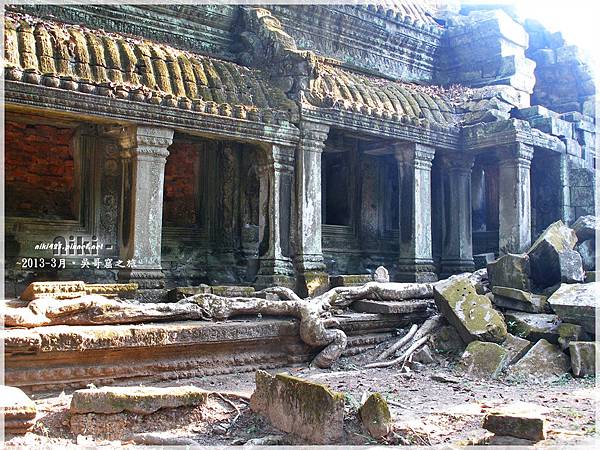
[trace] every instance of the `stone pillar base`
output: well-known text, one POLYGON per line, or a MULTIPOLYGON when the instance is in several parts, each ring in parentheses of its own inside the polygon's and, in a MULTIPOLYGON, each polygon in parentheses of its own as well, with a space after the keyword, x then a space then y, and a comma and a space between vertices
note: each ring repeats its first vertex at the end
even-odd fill
POLYGON ((260 268, 257 276, 254 285, 257 290, 273 286, 283 286, 291 289, 295 289, 295 283, 293 275, 293 269, 290 260, 272 259, 260 259, 260 268))
POLYGON ((407 282, 428 283, 437 281, 438 278, 435 272, 435 267, 433 264, 405 263, 399 265, 398 276, 398 281, 403 282, 407 282))
POLYGON ((322 271, 307 271, 305 272, 298 273, 296 287, 296 292, 302 297, 313 297, 321 294, 325 292, 329 289, 329 273, 322 271))
POLYGON ((124 269, 119 271, 117 277, 119 282, 131 283, 135 283, 138 285, 138 289, 164 289, 165 285, 165 277, 163 271, 156 269, 124 269))
POLYGON ((440 278, 446 278, 451 276, 457 274, 468 272, 472 272, 475 270, 475 266, 473 260, 442 260, 440 274, 440 278))

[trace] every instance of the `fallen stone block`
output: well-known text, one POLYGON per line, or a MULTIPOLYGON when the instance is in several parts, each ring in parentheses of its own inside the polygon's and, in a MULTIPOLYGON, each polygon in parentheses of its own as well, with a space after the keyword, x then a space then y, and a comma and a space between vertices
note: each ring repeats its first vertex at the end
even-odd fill
POLYGON ((538 382, 547 382, 552 381, 566 374, 570 368, 570 362, 568 356, 562 352, 559 348, 553 345, 544 339, 540 339, 518 362, 508 368, 510 377, 521 379, 527 379, 538 382))
POLYGON ((506 311, 504 314, 510 333, 533 342, 535 342, 541 339, 545 339, 553 343, 558 343, 560 319, 557 315, 549 314, 535 314, 516 311, 506 311))
POLYGON ((506 325, 502 316, 499 312, 493 309, 491 302, 486 296, 477 294, 472 283, 465 279, 450 279, 434 284, 434 296, 436 304, 441 313, 445 316, 449 323, 455 327, 464 342, 469 343, 474 340, 479 340, 493 342, 501 342, 505 339, 507 332, 506 325))
POLYGON ((586 271, 596 271, 595 239, 589 239, 577 245, 576 250, 579 254, 581 256, 583 268, 586 271))
POLYGON ((548 298, 548 303, 557 315, 564 321, 575 324, 582 325, 587 333, 595 334, 595 318, 598 311, 600 300, 600 282, 593 282, 582 284, 564 284, 548 298))
POLYGON ((575 250, 571 250, 563 252, 559 255, 560 277, 560 283, 583 283, 585 279, 585 273, 583 267, 583 260, 581 254, 575 250))
POLYGON ((506 349, 508 354, 507 361, 507 366, 515 363, 524 356, 533 345, 531 341, 512 335, 514 334, 509 333, 504 341, 501 346, 506 349))
POLYGON ((412 355, 411 359, 415 362, 426 365, 429 364, 434 364, 435 360, 428 345, 424 345, 412 355))
POLYGON ((454 327, 449 325, 438 328, 431 337, 432 346, 435 351, 442 353, 462 353, 465 348, 465 344, 454 327))
POLYGON ((519 402, 493 409, 485 415, 482 427, 498 436, 510 436, 535 442, 546 439, 547 427, 546 420, 540 412, 542 406, 535 404, 519 402))
POLYGON ((589 283, 597 281, 598 277, 597 276, 597 271, 587 271, 585 275, 585 283, 589 283))
POLYGON ((80 297, 86 294, 84 281, 51 281, 49 282, 34 282, 28 285, 19 298, 26 301, 31 301, 42 298, 70 299, 80 297))
POLYGON ((160 388, 154 387, 104 387, 97 389, 85 389, 74 391, 69 409, 72 414, 98 413, 107 414, 113 414, 125 411, 141 414, 150 414, 162 408, 173 408, 185 406, 193 406, 206 403, 209 392, 192 386, 184 386, 160 388))
POLYGON ((472 341, 466 348, 458 364, 459 371, 468 377, 479 378, 497 378, 507 364, 508 358, 508 351, 500 345, 494 343, 477 341, 472 341))
POLYGON ((476 269, 480 269, 487 268, 487 265, 495 260, 496 258, 494 253, 485 253, 481 254, 473 255, 474 262, 475 266, 476 269))
POLYGON ((587 342, 573 341, 569 343, 569 350, 573 375, 576 377, 592 376, 596 375, 596 357, 600 349, 598 342, 587 342))
POLYGON ((359 415, 363 424, 371 436, 376 439, 379 439, 385 436, 391 432, 393 425, 392 417, 387 403, 380 393, 375 393, 370 395, 363 405, 359 409, 359 415))
POLYGON ((592 215, 587 215, 585 216, 581 216, 573 223, 572 228, 576 234, 578 241, 581 242, 595 238, 596 234, 600 229, 600 222, 596 216, 592 215))
POLYGON ((491 286, 502 286, 527 291, 531 291, 530 267, 530 261, 528 255, 524 254, 512 254, 508 253, 495 261, 488 264, 487 269, 489 280, 491 286))
POLYGON ((353 301, 351 308, 355 311, 360 312, 382 314, 411 314, 425 311, 429 305, 433 303, 433 299, 429 300, 425 299, 398 301, 382 301, 366 299, 353 301))
POLYGON ((530 293, 517 289, 500 286, 495 286, 492 288, 493 298, 493 303, 502 308, 534 313, 540 313, 545 310, 547 302, 547 297, 530 293))
POLYGON ((252 395, 250 405, 252 410, 267 417, 273 426, 285 432, 291 433, 313 444, 329 444, 339 442, 343 436, 344 395, 333 391, 326 386, 284 374, 271 375, 266 372, 258 370, 256 374, 256 390, 252 395))
POLYGON ((564 322, 559 325, 558 330, 559 335, 558 342, 559 346, 564 350, 568 349, 570 342, 575 341, 587 341, 592 340, 591 336, 587 333, 581 325, 578 325, 564 322))
POLYGON ((17 434, 22 434, 26 433, 32 429, 36 422, 37 410, 36 404, 20 389, 15 387, 2 385, 0 387, 0 413, 4 418, 4 429, 6 433, 17 434))
POLYGON ((559 220, 548 227, 533 244, 527 253, 530 259, 531 277, 534 282, 538 287, 543 288, 559 283, 563 278, 575 280, 579 278, 583 281, 583 270, 581 266, 577 267, 577 257, 572 252, 577 242, 577 237, 574 231, 559 220))

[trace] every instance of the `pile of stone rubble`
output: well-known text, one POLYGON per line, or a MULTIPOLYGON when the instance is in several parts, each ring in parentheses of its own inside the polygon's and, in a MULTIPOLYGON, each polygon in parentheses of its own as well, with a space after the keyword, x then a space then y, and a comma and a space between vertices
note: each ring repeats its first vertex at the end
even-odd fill
POLYGON ((434 284, 434 294, 437 307, 467 346, 459 362, 459 368, 465 375, 496 378, 503 372, 515 380, 549 381, 565 375, 571 370, 573 375, 580 377, 595 374, 595 356, 598 344, 594 342, 596 313, 600 298, 600 282, 595 282, 595 233, 599 225, 595 216, 585 216, 578 219, 571 229, 561 221, 551 224, 540 236, 526 253, 505 255, 487 265, 488 280, 477 283, 461 275, 434 284))

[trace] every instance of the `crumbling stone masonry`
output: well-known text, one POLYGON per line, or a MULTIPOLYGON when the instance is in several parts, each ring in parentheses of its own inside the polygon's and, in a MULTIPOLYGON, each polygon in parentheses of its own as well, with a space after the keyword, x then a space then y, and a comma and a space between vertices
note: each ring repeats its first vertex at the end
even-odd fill
POLYGON ((463 15, 428 7, 426 2, 403 1, 393 8, 358 5, 335 6, 143 5, 8 5, 5 21, 6 179, 6 295, 16 298, 31 281, 137 282, 142 297, 162 298, 164 287, 216 284, 294 287, 300 294, 311 294, 328 285, 328 275, 371 274, 379 264, 388 267, 392 281, 428 281, 474 268, 482 253, 522 253, 548 225, 560 219, 569 224, 581 215, 594 214, 595 90, 590 68, 575 48, 533 21, 519 22, 502 10, 470 10, 463 15), (43 248, 40 243, 98 243, 97 249, 78 254, 43 248), (48 261, 65 259, 63 268, 48 261))

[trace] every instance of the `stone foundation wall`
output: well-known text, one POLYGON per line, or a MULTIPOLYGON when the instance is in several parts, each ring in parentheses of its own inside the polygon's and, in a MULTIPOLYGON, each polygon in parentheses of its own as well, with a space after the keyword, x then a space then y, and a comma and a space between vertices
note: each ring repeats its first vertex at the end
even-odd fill
POLYGON ((24 217, 32 217, 48 219, 75 219, 77 215, 77 190, 75 184, 75 178, 73 138, 74 129, 44 125, 36 125, 6 121, 5 129, 5 216, 24 217))
POLYGON ((569 174, 570 188, 569 186, 571 222, 573 222, 579 217, 585 215, 592 215, 596 214, 595 199, 595 171, 586 168, 570 167, 569 174))

